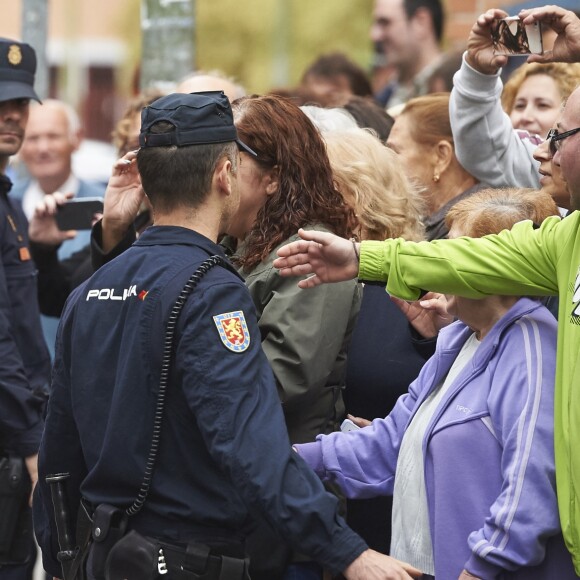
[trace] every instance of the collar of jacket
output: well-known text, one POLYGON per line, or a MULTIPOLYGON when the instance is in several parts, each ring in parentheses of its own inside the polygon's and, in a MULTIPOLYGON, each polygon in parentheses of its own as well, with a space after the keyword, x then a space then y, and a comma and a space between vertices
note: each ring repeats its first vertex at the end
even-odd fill
POLYGON ((12 182, 6 175, 0 174, 0 194, 7 195, 10 191, 12 188, 12 182))
MULTIPOLYGON (((490 358, 495 350, 505 330, 517 320, 526 315, 542 307, 542 303, 538 300, 522 297, 500 318, 484 338, 482 344, 490 345, 486 348, 479 348, 474 355, 473 359, 474 364, 481 365, 485 364, 485 360, 490 358)), ((442 340, 442 347, 446 349, 455 349, 459 350, 473 331, 460 321, 457 321, 450 326, 442 329, 439 334, 438 341, 442 340), (460 331, 450 329, 457 325, 462 325, 464 328, 460 331)), ((550 319, 554 317, 547 311, 549 315, 550 319)), ((555 318, 553 323, 556 324, 555 318)))
POLYGON ((225 253, 222 247, 205 236, 193 230, 179 226, 151 226, 146 229, 134 243, 135 246, 176 245, 194 246, 199 248, 206 252, 209 257, 215 255, 223 258, 225 266, 243 280, 243 278, 237 271, 231 263, 225 253))

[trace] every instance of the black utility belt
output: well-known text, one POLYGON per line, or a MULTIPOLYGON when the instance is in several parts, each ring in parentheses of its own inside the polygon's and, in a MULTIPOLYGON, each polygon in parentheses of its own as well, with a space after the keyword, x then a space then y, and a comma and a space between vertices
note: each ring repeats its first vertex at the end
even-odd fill
POLYGON ((92 542, 87 564, 88 577, 97 580, 156 580, 161 579, 174 580, 245 580, 249 578, 248 573, 249 560, 245 556, 243 545, 237 542, 226 543, 211 547, 199 541, 191 541, 186 544, 176 544, 155 538, 142 535, 135 530, 127 531, 127 515, 123 510, 106 504, 100 504, 94 511, 91 523, 92 542))
POLYGON ((159 574, 165 563, 169 578, 183 579, 234 580, 243 580, 248 577, 249 559, 241 558, 212 553, 211 547, 198 543, 190 543, 185 547, 176 546, 162 542, 157 542, 158 550, 158 563, 161 568, 159 574))
MULTIPOLYGON (((112 548, 106 559, 104 577, 108 580, 158 580, 164 578, 171 580, 248 580, 249 559, 239 558, 213 553, 209 546, 196 542, 192 542, 183 547, 143 536, 133 530, 124 535, 112 548)), ((93 560, 97 554, 93 553, 93 559, 89 557, 89 563, 99 564, 93 560)))

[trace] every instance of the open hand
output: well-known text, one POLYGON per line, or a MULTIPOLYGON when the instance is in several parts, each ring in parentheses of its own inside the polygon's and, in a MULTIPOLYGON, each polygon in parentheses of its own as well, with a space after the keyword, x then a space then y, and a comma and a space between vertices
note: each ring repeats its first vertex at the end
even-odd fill
POLYGON ((139 211, 141 204, 145 197, 137 167, 135 151, 130 151, 113 165, 112 174, 105 193, 103 217, 102 223, 103 247, 105 253, 111 250, 125 235, 133 223, 139 211))
POLYGON ((345 281, 356 277, 358 273, 358 260, 352 242, 330 233, 300 229, 298 233, 302 239, 288 244, 280 248, 277 253, 279 257, 273 263, 274 267, 279 268, 281 276, 299 276, 310 275, 305 279, 301 280, 297 285, 302 288, 312 288, 323 283, 345 281))

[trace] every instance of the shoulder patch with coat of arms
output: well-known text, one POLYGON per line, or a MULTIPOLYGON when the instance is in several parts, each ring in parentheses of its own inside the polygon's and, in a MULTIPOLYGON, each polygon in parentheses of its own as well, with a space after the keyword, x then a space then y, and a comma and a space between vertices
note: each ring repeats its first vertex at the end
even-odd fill
POLYGON ((247 350, 250 344, 250 336, 243 311, 234 311, 213 316, 213 318, 223 344, 231 351, 239 353, 247 350))

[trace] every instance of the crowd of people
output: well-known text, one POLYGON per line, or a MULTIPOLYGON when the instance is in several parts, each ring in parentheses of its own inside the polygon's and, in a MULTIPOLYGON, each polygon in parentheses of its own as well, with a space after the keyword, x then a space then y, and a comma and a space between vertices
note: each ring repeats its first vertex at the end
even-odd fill
POLYGON ((376 0, 370 37, 390 67, 389 81, 378 92, 365 71, 340 52, 321 56, 304 73, 299 87, 250 96, 239 83, 217 71, 196 71, 176 83, 173 91, 148 90, 131 101, 112 134, 118 157, 105 190, 74 175, 71 159, 83 136, 76 112, 63 101, 39 99, 34 90, 35 52, 28 44, 0 38, 0 357, 0 492, 0 567, 0 580, 31 580, 38 543, 47 575, 66 580, 176 579, 237 580, 571 579, 580 576, 580 467, 577 457, 580 301, 577 212, 580 208, 580 16, 553 5, 521 12, 523 23, 542 22, 549 45, 502 80, 508 57, 495 54, 491 30, 508 13, 494 8, 481 15, 470 32, 464 54, 441 52, 445 16, 440 0, 376 0), (60 230, 57 216, 64 206, 84 198, 103 198, 90 230, 60 230))

